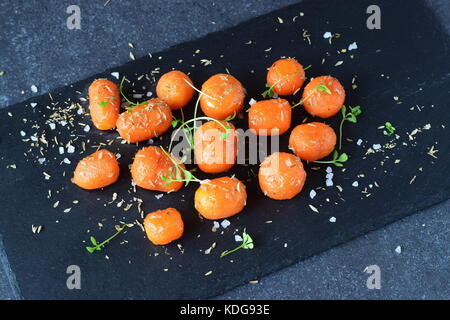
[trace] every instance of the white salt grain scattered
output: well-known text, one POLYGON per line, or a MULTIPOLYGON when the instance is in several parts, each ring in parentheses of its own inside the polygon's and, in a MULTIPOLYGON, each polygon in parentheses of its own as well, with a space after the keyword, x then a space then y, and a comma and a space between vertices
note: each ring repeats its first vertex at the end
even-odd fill
POLYGON ((83 130, 85 132, 89 132, 90 130, 90 126, 88 125, 86 125, 83 130))
POLYGON ((257 102, 255 99, 251 98, 249 102, 250 107, 251 106, 257 102))
POLYGON ((30 136, 30 139, 33 141, 38 141, 38 138, 35 136, 30 136))
POLYGON ((148 97, 151 97, 152 95, 152 91, 151 93, 150 91, 146 93, 147 98, 148 97))
POLYGON ((353 187, 358 187, 359 185, 358 181, 354 181, 352 184, 353 187))
POLYGON ((331 32, 325 32, 323 36, 323 38, 327 39, 332 37, 332 36, 331 32))
POLYGON ((112 76, 116 78, 117 79, 119 79, 119 72, 112 72, 111 75, 112 76))
POLYGON ((213 222, 213 227, 214 229, 218 229, 220 226, 220 224, 216 221, 213 222))
POLYGON ((226 228, 231 224, 229 220, 225 219, 221 222, 222 229, 223 228, 225 229, 226 228))
POLYGON ((49 126, 51 130, 54 130, 56 127, 55 123, 49 123, 49 126))
POLYGON ((41 165, 42 164, 45 162, 46 158, 39 158, 38 161, 41 165))
POLYGON ((329 180, 331 180, 334 176, 334 174, 332 173, 327 173, 326 175, 326 179, 329 180))
POLYGON ((358 139, 356 143, 358 146, 362 146, 360 145, 364 142, 363 141, 362 139, 358 139))
POLYGON ((64 147, 60 146, 59 149, 59 154, 62 154, 60 155, 64 154, 64 147))
POLYGON ((401 254, 402 250, 401 246, 397 246, 395 250, 395 251, 397 254, 401 254))
POLYGON ((352 43, 348 46, 348 51, 355 50, 359 47, 357 46, 356 42, 354 42, 352 43))
POLYGON ((332 180, 331 179, 327 179, 329 180, 326 180, 326 186, 329 187, 333 186, 334 185, 332 180))
POLYGON ((336 222, 336 218, 334 217, 332 217, 328 220, 332 223, 335 223, 336 222))
POLYGON ((67 164, 71 164, 71 162, 68 158, 64 158, 63 161, 63 162, 67 164))
POLYGON ((63 126, 64 126, 68 123, 67 122, 63 120, 59 122, 61 123, 60 124, 63 126))
POLYGON ((331 173, 333 171, 331 167, 329 165, 326 169, 327 174, 328 173, 331 173))
POLYGON ((235 241, 238 242, 243 242, 243 240, 241 236, 239 235, 235 235, 235 241))
POLYGON ((37 103, 32 102, 31 104, 30 102, 30 106, 34 108, 35 107, 37 106, 37 103))
POLYGON ((23 137, 27 134, 23 131, 20 131, 20 135, 23 137))
POLYGON ((31 86, 31 90, 33 93, 37 93, 38 92, 38 88, 34 85, 31 86))
POLYGON ((313 199, 314 199, 314 198, 317 194, 315 190, 311 190, 309 194, 310 198, 313 199))
POLYGON ((158 194, 154 196, 156 197, 155 198, 159 200, 160 199, 162 198, 164 194, 158 194))
POLYGON ((67 148, 67 153, 70 153, 68 154, 73 153, 75 152, 75 148, 71 145, 70 144, 67 148))
POLYGON ((382 146, 379 144, 373 144, 372 148, 375 150, 377 150, 381 149, 382 146))

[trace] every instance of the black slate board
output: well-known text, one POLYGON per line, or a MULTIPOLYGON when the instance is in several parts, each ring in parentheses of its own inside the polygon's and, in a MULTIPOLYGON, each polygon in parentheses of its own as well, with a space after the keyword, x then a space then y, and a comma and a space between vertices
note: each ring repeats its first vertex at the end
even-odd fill
MULTIPOLYGON (((127 213, 113 205, 104 207, 115 191, 122 198, 129 200, 130 176, 127 168, 137 147, 116 142, 108 148, 121 153, 121 178, 118 183, 104 190, 89 192, 78 189, 68 179, 76 163, 84 155, 70 154, 71 165, 60 164, 64 157, 51 147, 45 154, 47 162, 40 166, 35 159, 40 157, 35 148, 25 157, 30 145, 21 141, 20 130, 30 134, 45 131, 48 141, 56 134, 61 142, 68 142, 70 131, 58 124, 56 131, 50 131, 44 121, 52 112, 44 107, 51 103, 48 95, 37 97, 0 111, 3 124, 0 128, 0 173, 3 182, 0 187, 0 232, 23 298, 59 298, 204 298, 218 295, 231 288, 262 276, 449 198, 450 181, 446 172, 450 146, 448 136, 449 119, 447 106, 450 84, 449 42, 431 12, 418 1, 377 1, 382 11, 382 29, 373 31, 366 29, 366 8, 373 2, 361 1, 350 4, 346 1, 305 1, 205 38, 173 47, 163 53, 140 59, 51 93, 54 101, 79 101, 78 90, 84 93, 93 78, 109 76, 115 70, 133 80, 159 66, 164 73, 174 67, 189 72, 198 86, 212 74, 228 70, 242 82, 248 91, 248 97, 257 99, 264 89, 265 69, 279 56, 295 56, 305 65, 313 65, 306 75, 332 74, 341 80, 348 93, 346 104, 361 105, 364 111, 358 124, 345 126, 346 136, 354 140, 364 139, 363 146, 359 147, 353 142, 346 142, 343 150, 352 156, 344 172, 334 169, 334 183, 343 187, 341 195, 335 187, 320 191, 314 200, 307 197, 310 189, 325 185, 325 165, 318 171, 308 170, 308 180, 301 195, 290 201, 277 202, 263 197, 254 178, 248 185, 249 204, 243 213, 230 219, 232 225, 221 234, 211 232, 212 222, 200 220, 194 212, 192 201, 195 185, 156 200, 155 193, 138 189, 137 196, 144 199, 145 212, 172 206, 184 213, 186 232, 181 242, 184 253, 174 244, 163 248, 150 245, 139 228, 135 226, 95 256, 85 252, 83 242, 93 233, 99 240, 109 236, 118 220, 131 222, 139 218, 135 206, 127 213), (225 260, 218 257, 221 251, 235 246, 233 231, 245 229, 253 235, 257 247, 252 251, 242 251, 225 260), (392 141, 376 128, 391 120, 400 136, 394 148, 365 156, 367 149, 374 143, 384 144, 392 141), (82 290, 66 289, 66 267, 77 264, 82 270, 82 290), (331 46, 322 36, 327 31, 342 34, 331 46), (407 133, 431 123, 431 130, 421 130, 410 142, 407 133), (337 54, 337 50, 345 48, 356 40, 358 49, 349 53, 337 54), (44 231, 36 236, 31 231, 31 224, 44 226, 44 231), (432 145, 439 150, 436 160, 426 153, 432 145), (311 34, 312 46, 302 38, 303 28, 311 34), (376 182, 381 187, 369 189, 370 197, 360 191, 376 182), (216 241, 218 247, 208 256, 203 251, 216 241), (212 59, 212 65, 202 67, 199 59, 212 59), (351 90, 351 81, 355 75, 358 88, 351 90), (309 204, 319 208, 320 214, 310 210, 309 204), (350 186, 355 179, 359 181, 358 189, 350 186), (44 181, 43 170, 53 177, 44 181), (53 190, 52 199, 47 199, 48 188, 53 190), (63 213, 63 208, 73 207, 71 213, 63 213), (57 199, 61 203, 55 210, 52 205, 57 199), (345 63, 338 67, 333 66, 339 59, 345 63), (328 221, 331 216, 338 218, 335 224, 328 221), (97 222, 102 222, 103 228, 98 230, 97 222), (74 199, 81 201, 76 205, 70 203, 74 199), (6 168, 13 163, 18 169, 6 168), (304 15, 292 21, 302 11, 304 15), (40 129, 30 129, 36 123, 40 129), (31 102, 39 104, 32 109, 31 102)), ((93 144, 117 137, 115 132, 102 133, 94 129, 85 134, 77 124, 75 133, 86 136, 93 144)), ((248 178, 248 167, 235 167, 231 173, 244 180, 248 178)), ((299 109, 294 111, 294 125, 300 123, 307 115, 299 109)), ((154 88, 144 77, 135 88, 146 85, 152 92, 154 88)), ((245 128, 245 120, 236 120, 235 125, 245 128)), ((79 117, 76 122, 88 123, 90 119, 79 117)), ((336 127, 338 118, 326 122, 336 127)), ((80 149, 81 138, 73 144, 80 149)), ((167 133, 161 144, 167 145, 167 133)))

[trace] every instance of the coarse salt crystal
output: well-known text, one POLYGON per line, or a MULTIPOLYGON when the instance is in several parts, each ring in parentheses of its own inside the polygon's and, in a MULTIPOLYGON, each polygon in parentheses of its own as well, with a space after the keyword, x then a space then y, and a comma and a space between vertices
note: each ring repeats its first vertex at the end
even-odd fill
POLYGON ((156 197, 155 198, 159 200, 160 199, 162 198, 164 194, 158 194, 154 196, 156 197))
POLYGON ((63 126, 64 126, 68 123, 67 122, 63 120, 59 122, 61 123, 60 124, 63 126))
POLYGON ((148 97, 151 97, 152 96, 152 92, 150 91, 146 93, 147 98, 148 97))
POLYGON ((38 91, 38 90, 37 86, 33 85, 31 86, 31 90, 33 93, 37 93, 38 91))
POLYGON ((332 223, 336 222, 336 218, 334 217, 332 217, 328 220, 332 223))
POLYGON ((59 154, 62 154, 60 155, 64 154, 64 147, 60 146, 59 149, 59 154))
POLYGON ((352 184, 353 187, 358 187, 359 185, 358 181, 354 181, 352 184))
POLYGON ((401 246, 397 246, 395 250, 396 253, 399 254, 403 251, 402 250, 401 246))
POLYGON ((311 190, 309 194, 310 198, 313 199, 314 199, 314 198, 317 194, 315 190, 311 190))
POLYGON ((74 153, 75 152, 75 148, 71 145, 70 144, 67 148, 67 153, 74 153))
POLYGON ((328 173, 331 173, 333 171, 331 167, 329 165, 326 169, 327 174, 328 173))
POLYGON ((223 228, 225 229, 226 228, 231 224, 229 220, 225 219, 221 222, 222 229, 223 228))
POLYGON ((117 153, 116 156, 117 159, 120 159, 121 158, 121 154, 119 153, 117 153))
POLYGON ((348 49, 349 51, 357 49, 358 47, 356 43, 357 42, 355 42, 351 43, 348 47, 348 49))
POLYGON ((23 137, 27 134, 23 131, 20 131, 20 135, 23 137))
POLYGON ((220 224, 216 221, 214 221, 213 224, 213 228, 218 229, 220 226, 220 224))
POLYGON ((30 102, 30 106, 34 108, 35 107, 37 106, 37 103, 32 102, 31 104, 30 102))
POLYGON ((51 130, 54 130, 56 127, 55 123, 49 123, 49 126, 51 130))
POLYGON ((41 165, 42 164, 45 162, 46 158, 39 158, 38 161, 41 165))
POLYGON ((329 187, 333 186, 333 181, 331 179, 327 179, 329 180, 326 180, 326 186, 329 187))
POLYGON ((63 162, 67 164, 71 164, 71 162, 68 158, 64 158, 63 161, 63 162))
POLYGON ((362 146, 360 145, 364 142, 363 141, 362 139, 358 139, 356 143, 358 146, 362 146))
POLYGON ((119 79, 119 72, 112 72, 111 75, 112 76, 116 78, 117 79, 119 79))
POLYGON ((329 180, 331 180, 334 176, 334 174, 332 173, 327 173, 326 175, 326 179, 329 180))
POLYGON ((323 36, 325 39, 331 38, 332 36, 331 32, 325 32, 323 36))
POLYGON ((33 141, 38 141, 38 138, 35 136, 30 136, 30 139, 33 141))
POLYGON ((89 132, 90 130, 90 126, 88 125, 86 125, 83 130, 85 132, 89 132))
POLYGON ((251 98, 249 102, 250 107, 251 106, 257 102, 255 99, 251 98))
POLYGON ((382 146, 379 144, 373 144, 372 148, 375 150, 377 150, 381 149, 382 146))
POLYGON ((243 242, 243 240, 241 236, 239 235, 235 235, 235 241, 238 242, 243 242))

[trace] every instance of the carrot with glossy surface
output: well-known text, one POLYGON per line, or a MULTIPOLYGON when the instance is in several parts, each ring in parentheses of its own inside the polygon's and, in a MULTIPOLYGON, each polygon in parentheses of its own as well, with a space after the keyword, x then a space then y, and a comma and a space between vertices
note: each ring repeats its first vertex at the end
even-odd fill
POLYGON ((291 95, 296 93, 302 86, 304 82, 305 78, 305 73, 303 67, 296 59, 290 58, 280 59, 274 62, 268 71, 266 79, 267 83, 272 89, 273 92, 281 96, 291 95))
POLYGON ((323 158, 332 153, 335 148, 337 140, 336 134, 332 128, 324 123, 314 122, 296 126, 292 131, 289 140, 289 147, 299 157, 304 160, 312 162, 323 158))
POLYGON ((206 181, 198 188, 195 194, 195 209, 205 218, 210 220, 223 219, 235 215, 243 210, 246 204, 247 196, 245 185, 240 181, 233 177, 222 177, 206 181))
POLYGON ((117 129, 122 139, 132 143, 146 140, 160 135, 170 128, 172 120, 172 113, 170 107, 163 100, 156 98, 130 108, 128 111, 121 113, 117 121, 117 129))
POLYGON ((107 130, 115 128, 117 119, 118 119, 120 110, 120 95, 118 86, 114 83, 105 79, 98 79, 91 84, 88 90, 90 114, 95 127, 101 130, 107 130))
POLYGON ((345 91, 343 87, 337 79, 330 76, 321 76, 311 80, 305 88, 302 97, 302 103, 305 109, 310 114, 322 118, 328 118, 333 116, 339 112, 344 104, 345 96, 345 91))
POLYGON ((84 158, 77 165, 73 177, 71 181, 75 184, 84 189, 88 189, 89 190, 102 188, 112 184, 118 180, 120 169, 115 155, 108 150, 102 149, 84 158))
POLYGON ((286 132, 290 128, 292 111, 291 106, 287 100, 283 99, 272 99, 270 100, 262 100, 252 105, 248 111, 248 118, 249 128, 254 131, 258 135, 280 135, 286 132))
POLYGON ((148 238, 153 244, 158 245, 165 245, 180 238, 183 234, 184 230, 184 224, 181 215, 179 211, 173 208, 168 208, 166 209, 157 211, 147 214, 144 220, 144 227, 146 234, 148 238))
POLYGON ((180 109, 187 105, 191 100, 194 93, 193 84, 191 80, 186 74, 182 72, 177 70, 173 70, 163 75, 159 80, 156 87, 157 96, 168 104, 172 110, 180 109))
MULTIPOLYGON (((170 177, 175 178, 177 174, 176 165, 172 162, 175 161, 185 170, 185 166, 179 162, 179 160, 172 156, 172 159, 158 147, 154 146, 149 146, 138 151, 135 156, 134 160, 131 167, 131 173, 133 181, 140 187, 150 190, 166 192, 177 192, 183 185, 183 181, 177 181, 167 182, 163 177, 170 177)), ((180 171, 180 178, 183 179, 183 173, 180 171)))
POLYGON ((290 199, 299 194, 303 187, 306 179, 306 173, 300 158, 290 153, 278 152, 266 158, 261 165, 259 171, 258 176, 260 187, 264 194, 270 198, 277 200, 281 200, 290 199))
POLYGON ((208 173, 218 173, 227 171, 233 167, 236 162, 237 152, 237 134, 235 128, 231 123, 223 121, 208 121, 200 126, 196 131, 194 137, 194 151, 197 164, 202 171, 208 173))
POLYGON ((239 113, 242 109, 245 96, 246 93, 244 88, 240 82, 234 77, 228 74, 216 74, 211 77, 202 85, 200 97, 200 105, 203 112, 208 116, 215 119, 222 120, 239 113))

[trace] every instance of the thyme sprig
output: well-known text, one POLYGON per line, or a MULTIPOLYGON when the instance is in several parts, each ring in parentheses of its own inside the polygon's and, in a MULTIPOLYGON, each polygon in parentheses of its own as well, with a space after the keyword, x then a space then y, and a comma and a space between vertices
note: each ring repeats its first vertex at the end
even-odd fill
POLYGON ((351 106, 348 107, 351 111, 347 112, 347 108, 344 104, 341 110, 342 119, 340 123, 339 130, 339 151, 342 147, 343 127, 344 122, 348 121, 349 122, 353 123, 357 123, 357 118, 362 112, 360 106, 351 107, 351 106))
POLYGON ((301 105, 313 95, 316 91, 328 93, 326 94, 332 94, 331 90, 324 84, 319 84, 321 85, 318 85, 309 93, 307 97, 303 98, 297 103, 295 104, 291 107, 292 109, 300 105, 301 105))
POLYGON ((348 155, 345 153, 339 154, 337 150, 336 149, 333 153, 333 159, 328 161, 313 161, 316 163, 328 164, 332 164, 338 167, 342 167, 344 162, 345 163, 348 159, 348 155))
POLYGON ((192 171, 187 170, 180 165, 184 162, 183 159, 180 162, 175 160, 170 153, 166 151, 163 147, 160 147, 161 149, 169 159, 170 159, 174 166, 175 170, 175 176, 173 177, 171 171, 167 176, 163 175, 161 177, 162 181, 166 181, 165 185, 167 186, 171 184, 173 182, 185 182, 185 186, 187 186, 190 182, 194 182, 203 183, 204 181, 197 178, 193 175, 192 171))
POLYGON ((220 256, 222 258, 238 250, 243 249, 253 249, 254 247, 254 245, 253 240, 249 234, 244 231, 242 235, 243 242, 242 243, 242 244, 237 247, 233 249, 224 251, 220 256))
POLYGON ((95 251, 99 251, 103 249, 104 246, 121 233, 125 228, 129 226, 130 225, 124 224, 121 227, 117 226, 116 227, 117 232, 102 242, 100 243, 96 240, 94 236, 91 236, 90 238, 90 242, 94 245, 92 246, 87 246, 85 247, 88 252, 90 253, 94 253, 95 251))

